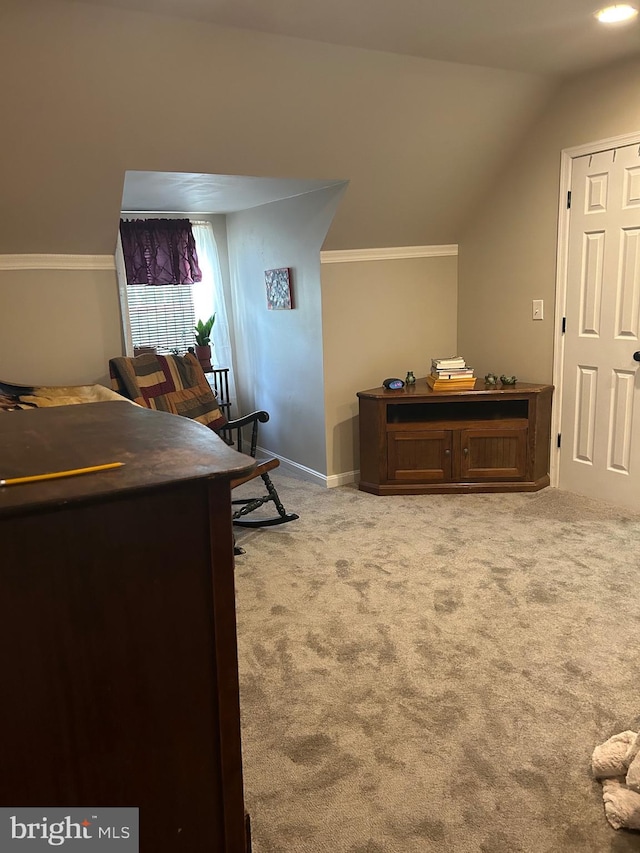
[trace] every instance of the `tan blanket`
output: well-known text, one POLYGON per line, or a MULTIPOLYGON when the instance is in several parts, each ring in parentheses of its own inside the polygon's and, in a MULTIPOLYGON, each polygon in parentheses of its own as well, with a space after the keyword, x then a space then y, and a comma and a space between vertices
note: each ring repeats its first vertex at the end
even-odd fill
POLYGON ((131 402, 121 395, 102 385, 96 384, 94 385, 70 386, 38 386, 34 388, 32 394, 20 395, 19 399, 21 403, 28 404, 38 407, 46 407, 94 402, 111 401, 118 401, 131 402))
POLYGON ((44 386, 24 387, 0 383, 0 411, 46 407, 107 401, 118 401, 131 402, 121 395, 106 387, 98 384, 74 386, 44 386))

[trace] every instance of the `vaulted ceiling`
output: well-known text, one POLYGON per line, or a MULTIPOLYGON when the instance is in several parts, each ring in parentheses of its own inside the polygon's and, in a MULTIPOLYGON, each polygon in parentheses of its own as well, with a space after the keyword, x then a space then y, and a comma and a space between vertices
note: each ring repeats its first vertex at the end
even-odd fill
POLYGON ((177 16, 268 33, 291 36, 339 45, 385 51, 399 54, 536 73, 561 75, 584 71, 640 52, 640 23, 606 27, 595 21, 593 14, 600 7, 597 0, 434 0, 266 0, 81 0, 90 3, 177 16))
MULTIPOLYGON (((560 76, 584 71, 640 51, 640 26, 637 22, 606 28, 594 19, 597 0, 537 0, 531 3, 520 0, 444 0, 419 3, 414 0, 292 0, 81 0, 87 2, 164 14, 229 26, 347 46, 378 50, 404 55, 541 74, 560 76)), ((324 182, 283 182, 260 178, 139 172, 126 175, 122 208, 151 211, 166 210, 172 202, 178 211, 229 212, 311 190, 324 182)))
POLYGON ((637 50, 638 28, 598 30, 588 0, 535 0, 326 0, 321 5, 305 0, 2 0, 0 7, 0 110, 4 118, 0 167, 4 226, 0 231, 0 252, 112 253, 125 189, 126 209, 220 212, 347 181, 349 185, 325 242, 327 249, 456 243, 469 212, 491 203, 491 187, 527 132, 543 114, 561 75, 617 59, 637 50), (233 176, 251 176, 248 184, 231 186, 233 176), (226 206, 222 195, 232 187, 236 195, 226 206))

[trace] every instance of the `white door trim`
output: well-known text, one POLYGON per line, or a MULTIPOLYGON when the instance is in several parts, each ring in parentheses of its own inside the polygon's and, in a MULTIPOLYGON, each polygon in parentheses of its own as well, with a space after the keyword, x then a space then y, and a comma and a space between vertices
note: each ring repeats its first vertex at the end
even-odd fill
POLYGON ((554 337, 553 377, 554 391, 552 411, 552 441, 550 465, 550 486, 558 487, 559 480, 559 467, 560 451, 557 446, 556 436, 562 432, 561 417, 563 389, 562 384, 564 361, 564 337, 562 333, 562 319, 565 315, 567 288, 567 264, 570 215, 567 206, 567 195, 571 188, 573 159, 580 157, 628 145, 640 144, 640 131, 632 133, 608 138, 599 141, 565 149, 561 153, 557 251, 556 268, 556 294, 555 307, 556 327, 554 337))
POLYGON ((123 251, 122 246, 120 230, 118 228, 118 233, 115 257, 115 267, 118 284, 119 298, 119 305, 121 317, 121 326, 123 333, 124 354, 130 357, 134 355, 133 343, 127 293, 127 278, 123 251))

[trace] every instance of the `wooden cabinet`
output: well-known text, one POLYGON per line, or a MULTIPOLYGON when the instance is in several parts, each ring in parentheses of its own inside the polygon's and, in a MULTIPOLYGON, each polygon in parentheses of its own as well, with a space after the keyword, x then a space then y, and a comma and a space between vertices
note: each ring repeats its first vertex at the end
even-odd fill
POLYGON ((37 483, 0 487, 0 668, 3 696, 0 706, 0 726, 5 735, 0 766, 0 804, 7 806, 132 806, 140 809, 140 853, 245 853, 248 849, 243 796, 230 492, 229 479, 247 473, 255 463, 194 421, 118 401, 0 414, 0 443, 4 478, 120 461, 126 464, 120 469, 37 483))
POLYGON ((549 484, 550 431, 552 386, 519 383, 515 386, 487 389, 479 379, 472 391, 433 392, 422 378, 414 385, 395 391, 381 387, 358 393, 360 414, 360 489, 376 494, 417 494, 433 492, 467 492, 480 491, 537 490, 549 484))

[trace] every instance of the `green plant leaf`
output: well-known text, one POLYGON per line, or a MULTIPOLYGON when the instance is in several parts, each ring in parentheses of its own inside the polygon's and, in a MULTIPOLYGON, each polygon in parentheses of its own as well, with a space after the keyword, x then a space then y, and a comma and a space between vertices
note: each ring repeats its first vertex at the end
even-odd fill
POLYGON ((211 317, 204 321, 199 319, 194 327, 196 344, 200 346, 207 346, 210 342, 210 337, 212 328, 215 322, 215 312, 211 317))

